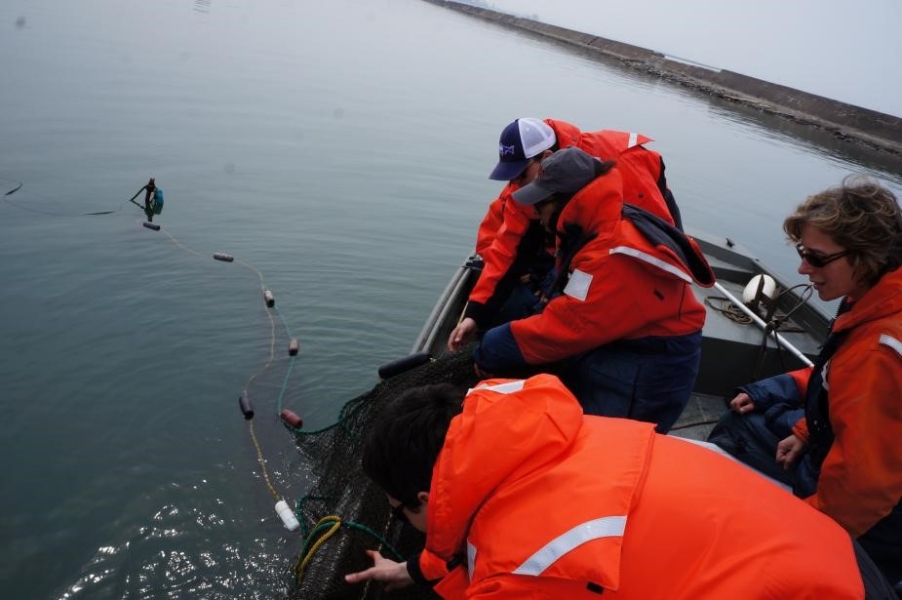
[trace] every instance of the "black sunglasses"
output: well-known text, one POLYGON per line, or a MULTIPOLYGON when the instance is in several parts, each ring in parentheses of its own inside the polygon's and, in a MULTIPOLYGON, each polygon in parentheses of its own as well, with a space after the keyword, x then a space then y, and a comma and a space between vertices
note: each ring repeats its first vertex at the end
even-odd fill
POLYGON ((825 255, 816 254, 806 250, 802 244, 798 242, 796 249, 801 259, 802 259, 809 263, 813 268, 822 268, 832 262, 849 254, 849 250, 844 250, 836 253, 825 255))
POLYGON ((400 503, 393 506, 390 505, 391 512, 391 516, 397 520, 403 523, 409 523, 409 519, 404 511, 405 505, 400 503))

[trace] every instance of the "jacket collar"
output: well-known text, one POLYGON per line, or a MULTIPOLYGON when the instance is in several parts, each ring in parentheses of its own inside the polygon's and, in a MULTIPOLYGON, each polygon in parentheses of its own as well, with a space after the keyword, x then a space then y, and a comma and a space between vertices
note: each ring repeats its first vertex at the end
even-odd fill
POLYGON ((902 312, 902 267, 886 274, 859 299, 854 301, 850 310, 844 313, 837 318, 833 328, 837 332, 853 328, 867 322, 878 320, 897 313, 902 312))

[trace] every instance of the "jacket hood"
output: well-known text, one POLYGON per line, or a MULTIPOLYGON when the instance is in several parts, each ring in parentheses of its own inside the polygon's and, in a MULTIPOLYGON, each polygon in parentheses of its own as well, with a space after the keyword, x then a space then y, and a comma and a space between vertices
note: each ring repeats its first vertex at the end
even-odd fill
MULTIPOLYGON (((651 263, 656 256, 664 259, 673 266, 682 270, 684 276, 676 275, 688 281, 687 277, 702 287, 710 287, 714 285, 716 278, 697 242, 656 215, 625 203, 622 215, 626 223, 625 227, 633 227, 640 235, 636 249, 648 256, 636 256, 651 263)), ((656 265, 660 268, 668 269, 662 265, 656 265)))
POLYGON ((526 464, 530 471, 552 461, 566 451, 576 438, 583 423, 582 408, 553 375, 539 375, 526 380, 488 380, 470 392, 464 402, 463 412, 453 419, 434 470, 428 510, 428 530, 445 532, 444 538, 433 535, 427 541, 428 549, 435 554, 449 560, 463 549, 470 522, 485 500, 503 481, 515 478, 526 464), (512 393, 526 388, 537 392, 523 395, 512 393), (458 482, 458 486, 450 486, 447 482, 458 482), (468 482, 466 486, 459 486, 460 481, 468 482))
POLYGON ((576 126, 568 122, 554 119, 545 119, 544 122, 551 127, 555 133, 557 145, 561 149, 571 146, 578 146, 583 135, 581 130, 576 126))
POLYGON ((577 146, 602 160, 616 160, 624 150, 655 141, 651 138, 640 133, 605 130, 590 132, 583 132, 577 127, 569 122, 552 119, 547 119, 543 121, 554 130, 559 148, 562 149, 571 146, 577 146))
POLYGON ((622 198, 622 177, 619 170, 615 168, 595 179, 574 196, 562 210, 557 225, 557 234, 565 242, 561 244, 572 254, 589 241, 613 238, 611 253, 625 254, 660 272, 688 282, 694 282, 703 287, 713 287, 716 278, 697 242, 656 215, 629 204, 624 204, 622 198))

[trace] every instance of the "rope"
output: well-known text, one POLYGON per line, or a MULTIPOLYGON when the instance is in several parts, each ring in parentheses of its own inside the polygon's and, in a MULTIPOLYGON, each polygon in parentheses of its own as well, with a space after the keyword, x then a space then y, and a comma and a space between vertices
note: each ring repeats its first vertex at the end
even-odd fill
POLYGON ((338 516, 330 515, 321 519, 306 540, 298 563, 295 570, 296 581, 300 582, 302 579, 307 566, 318 549, 341 528, 341 520, 338 516), (315 536, 322 528, 327 528, 325 535, 313 542, 315 536))
MULTIPOLYGON (((165 229, 161 228, 160 231, 170 239, 174 245, 181 249, 186 251, 199 257, 205 256, 199 252, 181 244, 176 238, 165 229)), ((139 220, 135 222, 141 223, 141 221, 139 220)))
MULTIPOLYGON (((348 521, 343 521, 336 515, 330 515, 322 518, 305 538, 303 549, 295 569, 296 581, 301 581, 308 566, 316 554, 330 538, 334 537, 343 528, 363 532, 372 537, 397 560, 402 561, 403 557, 396 549, 392 547, 384 536, 364 525, 348 521)), ((246 381, 243 394, 247 395, 252 383, 275 363, 276 324, 273 312, 277 315, 289 339, 293 339, 286 319, 277 306, 272 311, 269 306, 265 306, 265 312, 270 323, 270 334, 269 355, 263 367, 251 374, 246 381)), ((248 420, 248 429, 262 475, 266 486, 272 496, 277 502, 282 500, 268 471, 262 447, 257 435, 253 418, 248 420)), ((77 216, 111 214, 116 211, 95 212, 82 215, 70 215, 45 211, 12 203, 6 198, 22 188, 22 182, 12 182, 19 184, 4 194, 2 199, 12 205, 28 211, 55 216, 77 216)), ((280 390, 274 401, 277 413, 281 413, 283 402, 297 357, 291 356, 280 390)), ((159 228, 174 246, 197 257, 204 257, 204 254, 184 244, 166 229, 159 228)), ((254 266, 242 260, 233 261, 254 273, 259 281, 262 293, 266 292, 265 279, 261 271, 254 266)), ((356 412, 355 407, 345 406, 339 421, 321 430, 324 431, 336 426, 344 428, 344 421, 356 412)), ((286 428, 295 433, 319 433, 317 432, 303 432, 282 421, 286 428)), ((141 208, 135 201, 134 197, 121 203, 117 211, 130 202, 141 208)), ((297 501, 296 516, 301 517, 301 503, 309 498, 297 501)), ((141 224, 141 219, 135 222, 141 224)))
POLYGON ((789 311, 783 315, 772 317, 771 322, 775 323, 774 327, 774 331, 779 330, 786 332, 798 332, 805 331, 801 328, 795 327, 791 329, 780 329, 783 323, 792 315, 804 305, 805 305, 812 295, 814 289, 811 284, 798 284, 781 292, 773 302, 775 305, 783 295, 799 288, 805 288, 803 292, 799 294, 799 298, 795 306, 791 307, 789 311))
MULTIPOLYGON (((264 366, 249 377, 245 384, 244 391, 247 392, 252 382, 259 376, 266 372, 273 362, 275 354, 275 324, 270 310, 265 311, 270 322, 270 352, 269 357, 264 366)), ((276 413, 281 412, 281 409, 276 413)))
POLYGON ((763 368, 767 347, 768 338, 773 335, 775 347, 781 366, 781 370, 785 372, 787 368, 783 349, 778 339, 778 332, 804 332, 803 328, 797 326, 789 327, 785 326, 789 318, 806 303, 813 293, 813 286, 809 284, 798 284, 781 292, 771 303, 774 307, 785 294, 802 287, 804 291, 800 294, 795 305, 790 308, 788 312, 782 315, 772 315, 766 326, 759 355, 758 364, 753 374, 753 380, 758 379, 763 368))
MULTIPOLYGON (((263 367, 250 375, 246 381, 243 390, 244 394, 247 395, 252 382, 270 368, 275 360, 275 320, 269 306, 264 305, 266 314, 270 324, 270 334, 269 355, 263 367)), ((265 483, 272 496, 278 501, 282 499, 272 482, 266 464, 261 445, 255 431, 253 419, 249 419, 248 422, 250 435, 265 483)), ((277 407, 277 415, 282 411, 282 403, 296 358, 292 356, 279 393, 274 403, 277 407)), ((160 229, 175 246, 189 253, 199 257, 204 257, 205 255, 183 244, 166 229, 160 229)), ((261 271, 252 265, 242 260, 235 260, 234 262, 243 266, 255 274, 260 282, 261 292, 266 292, 265 280, 261 271)), ((287 335, 291 339, 291 332, 285 319, 278 307, 273 307, 284 327, 287 335)), ((291 431, 299 431, 287 425, 283 422, 291 431)))
POLYGON ((3 194, 2 201, 18 209, 42 215, 62 217, 95 216, 113 214, 120 211, 124 205, 131 200, 123 201, 116 210, 111 210, 83 213, 71 213, 43 210, 19 204, 10 200, 8 197, 20 190, 24 184, 16 180, 0 177, 0 181, 5 181, 17 184, 16 186, 3 194))
MULTIPOLYGON (((269 368, 275 359, 275 321, 267 305, 265 312, 270 322, 270 350, 268 359, 262 368, 250 375, 244 386, 244 393, 246 394, 252 382, 269 368)), ((206 255, 184 245, 169 232, 163 228, 159 229, 166 235, 175 246, 197 256, 202 257, 206 255)), ((234 262, 241 265, 254 273, 259 280, 262 292, 266 291, 264 275, 256 267, 242 260, 235 260, 234 262)), ((288 377, 295 358, 293 356, 290 366, 277 401, 278 408, 277 414, 281 412, 281 400, 286 390, 288 377)), ((285 319, 278 307, 274 307, 285 329, 287 337, 292 338, 291 332, 285 319)))
MULTIPOLYGON (((320 519, 306 538, 295 568, 296 583, 301 583, 307 567, 318 550, 343 527, 365 533, 377 540, 380 546, 392 554, 397 561, 405 560, 398 551, 390 545, 388 541, 382 535, 368 527, 361 524, 349 521, 343 521, 337 515, 330 515, 320 519), (318 537, 321 532, 322 536, 318 537)), ((301 500, 298 505, 300 511, 301 500)))
MULTIPOLYGON (((342 528, 362 532, 376 540, 380 548, 399 561, 404 561, 403 557, 388 541, 385 536, 364 525, 349 521, 343 521, 338 515, 330 515, 320 519, 309 534, 305 536, 303 547, 294 569, 296 583, 301 582, 311 561, 328 540, 338 535, 342 528)), ((243 389, 246 395, 254 380, 268 370, 275 361, 275 333, 276 325, 273 311, 277 315, 289 338, 292 339, 291 331, 281 310, 275 305, 272 310, 267 305, 265 311, 270 323, 270 344, 269 355, 263 367, 249 376, 243 389)), ((248 426, 250 435, 265 484, 273 498, 278 502, 282 499, 269 474, 261 445, 256 433, 253 419, 248 419, 248 426)), ((284 399, 296 360, 296 356, 291 356, 280 390, 274 401, 277 413, 281 413, 284 399)), ((362 407, 362 403, 355 406, 344 406, 339 421, 321 430, 321 432, 336 426, 346 429, 346 420, 362 407)), ((244 261, 234 260, 239 264, 253 272, 259 280, 262 292, 266 292, 264 275, 254 266, 244 261)), ((205 255, 183 244, 168 231, 161 229, 175 246, 197 256, 205 255)), ((300 505, 309 498, 298 500, 295 513, 305 530, 306 526, 300 505)), ((317 432, 305 432, 281 421, 288 430, 294 433, 319 433, 317 432)))
MULTIPOLYGON (((291 357, 289 362, 289 366, 286 372, 280 392, 276 400, 277 409, 277 413, 281 414, 282 410, 282 399, 287 388, 287 386, 295 361, 295 357, 291 357)), ((292 430, 298 430, 297 428, 289 427, 292 430)))
POLYGON ((704 303, 709 306, 714 310, 721 313, 730 320, 743 325, 749 325, 753 323, 752 319, 744 313, 727 298, 720 296, 708 296, 704 299, 704 303), (714 301, 721 302, 720 306, 715 306, 714 301))
POLYGON ((14 188, 8 191, 3 195, 5 196, 9 196, 11 195, 20 189, 23 185, 23 184, 24 183, 13 180, 9 180, 4 178, 1 180, 5 181, 9 181, 13 183, 17 183, 18 185, 14 188))
POLYGON ((272 483, 269 477, 261 447, 256 436, 253 419, 248 420, 250 434, 254 445, 256 449, 257 456, 265 482, 269 490, 278 502, 281 498, 272 483))
MULTIPOLYGON (((79 214, 69 214, 43 210, 17 204, 10 201, 8 197, 16 193, 23 187, 23 183, 16 180, 0 177, 0 181, 12 183, 16 186, 3 193, 2 200, 15 207, 28 211, 53 216, 87 216, 111 214, 120 211, 125 204, 130 203, 142 209, 144 208, 134 200, 147 186, 141 187, 135 195, 121 203, 116 211, 103 211, 79 214)), ((254 380, 270 368, 275 359, 275 321, 271 311, 266 307, 266 314, 270 322, 270 349, 269 356, 263 367, 249 376, 244 385, 244 394, 247 395, 249 389, 254 380)), ((249 423, 250 435, 256 450, 257 457, 267 486, 278 501, 280 498, 271 481, 268 473, 260 444, 255 432, 252 418, 249 423)), ((162 231, 173 245, 182 250, 199 257, 205 257, 202 253, 181 243, 177 238, 166 229, 161 228, 157 231, 162 231)), ((287 389, 289 379, 295 362, 292 356, 280 393, 275 401, 277 408, 277 414, 281 413, 282 401, 287 389)), ((252 271, 257 277, 261 286, 261 291, 265 292, 265 283, 263 274, 254 266, 244 261, 236 260, 235 262, 252 271)), ((290 340, 292 336, 287 323, 281 312, 276 308, 277 313, 290 340)), ((140 224, 141 220, 135 222, 140 224)))
MULTIPOLYGON (((762 321, 766 320, 763 330, 763 334, 759 350, 757 364, 753 370, 752 379, 757 379, 764 365, 767 354, 769 336, 773 336, 778 357, 783 371, 786 367, 782 344, 780 342, 778 332, 805 332, 803 328, 796 326, 786 326, 790 317, 804 305, 813 293, 813 287, 809 284, 798 284, 780 292, 777 296, 765 304, 767 312, 762 321), (776 307, 783 295, 802 287, 806 288, 798 297, 797 303, 784 314, 775 314, 776 307)), ((748 325, 754 322, 751 316, 736 305, 733 299, 716 296, 709 296, 704 299, 706 305, 723 314, 726 318, 742 325, 748 325), (720 302, 719 306, 715 305, 715 301, 720 302)), ((748 310, 755 310, 751 306, 748 310)))

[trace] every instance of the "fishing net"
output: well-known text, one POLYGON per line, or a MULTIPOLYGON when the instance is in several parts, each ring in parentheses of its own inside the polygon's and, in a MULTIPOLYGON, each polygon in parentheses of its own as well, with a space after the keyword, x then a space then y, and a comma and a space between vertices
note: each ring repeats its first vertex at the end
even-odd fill
POLYGON ((387 597, 393 599, 438 598, 431 590, 415 586, 386 593, 382 583, 348 585, 343 575, 372 567, 372 560, 364 551, 374 549, 395 560, 404 560, 424 547, 424 535, 408 525, 393 519, 385 494, 366 477, 361 468, 362 446, 371 425, 389 400, 411 387, 442 382, 471 386, 477 383, 470 352, 465 350, 456 354, 437 359, 380 382, 371 390, 345 404, 336 423, 329 428, 312 432, 294 430, 302 463, 308 466, 307 478, 310 484, 307 494, 298 501, 297 509, 304 540, 294 571, 295 583, 290 595, 294 598, 316 599, 370 599, 387 597))

